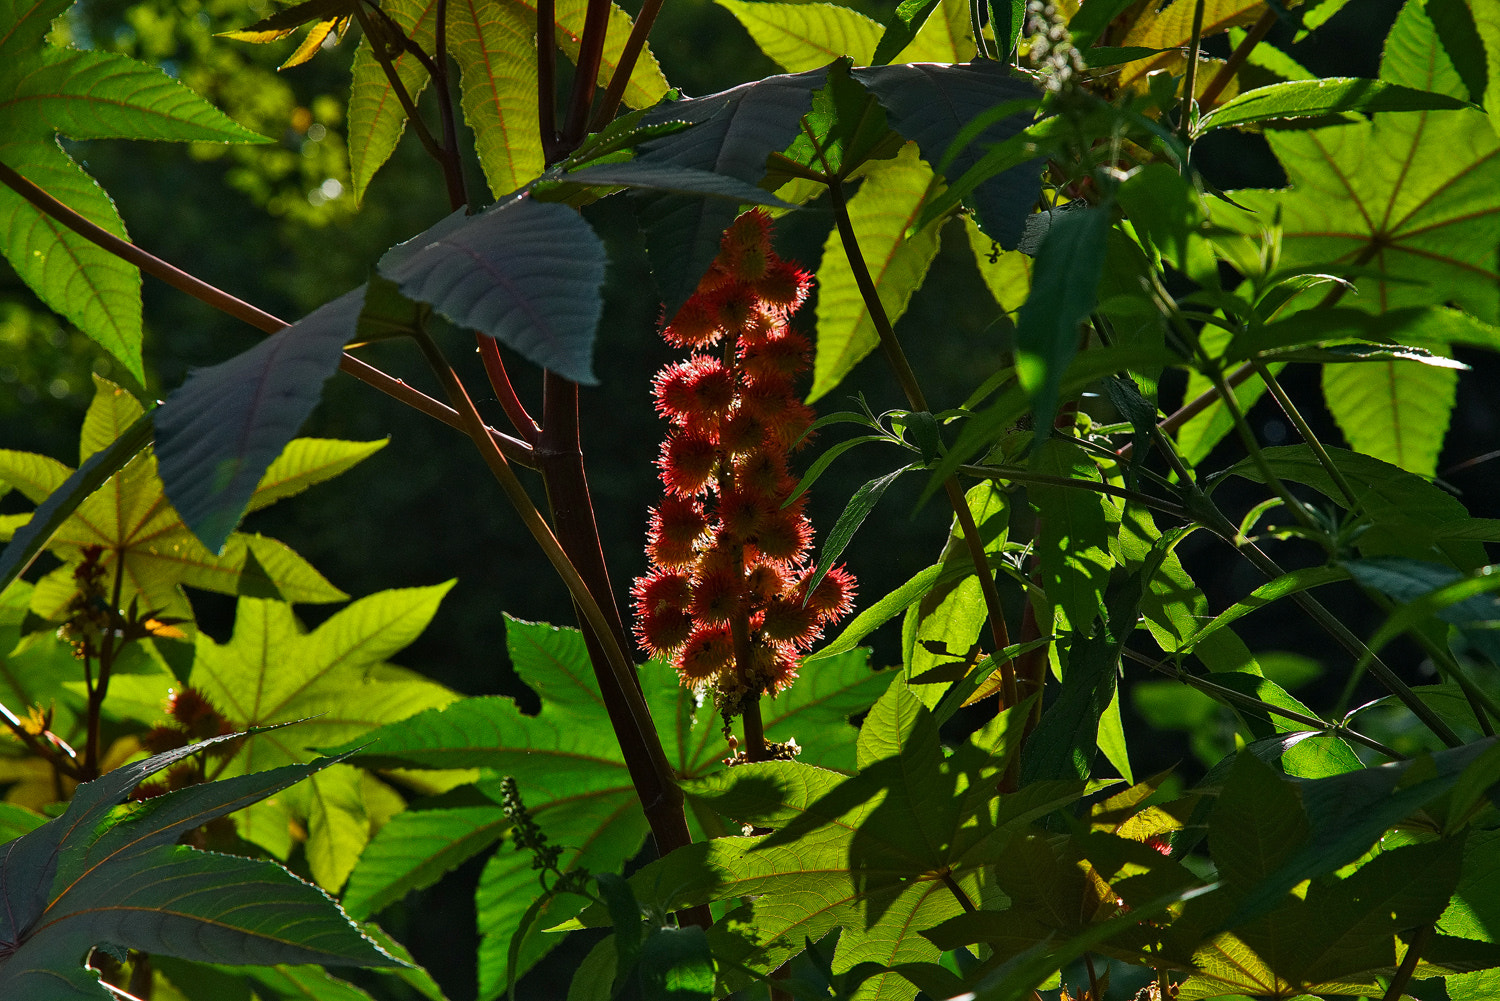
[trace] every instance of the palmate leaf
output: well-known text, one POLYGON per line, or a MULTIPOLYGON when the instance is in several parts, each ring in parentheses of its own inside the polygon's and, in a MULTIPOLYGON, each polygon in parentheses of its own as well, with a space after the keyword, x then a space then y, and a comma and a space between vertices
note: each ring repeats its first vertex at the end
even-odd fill
MULTIPOLYGON (((908 143, 894 160, 873 164, 856 194, 847 203, 859 248, 889 319, 894 324, 905 311, 912 296, 920 286, 939 248, 940 219, 907 236, 932 185, 938 184, 930 168, 919 158, 915 144, 908 143)), ((828 234, 818 275, 817 328, 814 380, 807 398, 813 401, 835 387, 854 366, 878 346, 880 338, 857 284, 837 230, 828 234)))
POLYGON ((193 787, 163 795, 117 823, 100 825, 108 813, 141 780, 204 747, 200 745, 154 756, 79 787, 65 814, 12 842, 2 863, 6 909, 0 923, 6 941, 17 945, 0 963, 0 993, 46 1001, 112 997, 79 962, 90 947, 101 944, 199 960, 250 963, 314 963, 394 967, 398 962, 360 933, 332 900, 273 863, 201 852, 174 843, 188 830, 289 787, 331 763, 330 759, 193 787))
POLYGON ((869 65, 884 28, 879 23, 849 8, 830 3, 796 4, 717 0, 718 4, 728 10, 750 34, 761 50, 785 71, 794 73, 821 67, 843 56, 850 56, 856 65, 869 65))
MULTIPOLYGON (((583 864, 595 872, 616 869, 637 850, 648 831, 616 741, 600 723, 606 712, 579 632, 509 619, 506 643, 517 674, 534 685, 542 704, 539 716, 525 716, 508 697, 473 698, 393 724, 358 739, 353 760, 372 767, 485 768, 515 776, 528 808, 552 843, 580 849, 564 855, 564 868, 583 864)), ((511 825, 500 806, 499 780, 485 780, 471 790, 398 815, 375 836, 349 880, 345 901, 356 915, 373 914, 413 889, 422 888, 503 836, 511 825)), ((819 662, 785 693, 762 704, 768 738, 799 741, 805 758, 832 767, 853 767, 844 720, 868 706, 890 677, 871 673, 860 653, 819 662)), ((507 983, 507 950, 522 916, 539 889, 528 855, 502 850, 486 866, 478 892, 481 996, 489 998, 507 983)), ((679 776, 702 776, 718 770, 727 751, 712 708, 703 709, 667 666, 654 662, 640 670, 647 703, 655 708, 666 752, 679 776)), ((558 936, 532 935, 520 953, 523 971, 559 942, 558 936)), ((553 925, 569 917, 582 902, 558 900, 540 919, 553 925)))
MULTIPOLYGON (((1182 52, 1191 40, 1195 6, 1172 5, 1143 5, 1135 23, 1117 44, 1122 47, 1142 47, 1169 52, 1126 64, 1120 68, 1119 84, 1126 87, 1143 80, 1152 70, 1185 63, 1182 52)), ((1205 0, 1203 7, 1202 38, 1208 38, 1237 26, 1250 24, 1260 17, 1267 6, 1260 0, 1205 0)))
MULTIPOLYGON (((73 574, 87 547, 100 546, 107 580, 112 580, 118 564, 123 570, 122 605, 190 622, 193 614, 181 587, 185 585, 228 594, 276 595, 290 601, 329 602, 347 597, 300 557, 280 542, 258 535, 232 533, 220 555, 211 554, 196 539, 166 499, 152 452, 144 451, 83 502, 58 529, 47 547, 65 564, 39 581, 32 598, 31 610, 45 619, 58 620, 78 590, 73 574)), ((260 487, 279 499, 336 474, 381 446, 373 443, 294 442, 262 478, 260 487)), ((144 412, 133 396, 96 376, 96 395, 84 420, 81 460, 117 439, 144 412)), ((0 451, 0 478, 40 505, 72 472, 62 463, 26 453, 0 451)))
MULTIPOLYGON (((307 747, 347 743, 381 725, 451 702, 457 696, 442 686, 384 662, 415 639, 429 623, 449 585, 381 592, 353 602, 310 633, 304 632, 287 603, 243 597, 238 604, 233 637, 224 645, 200 634, 189 682, 237 725, 255 727, 306 719, 306 723, 250 738, 223 770, 229 776, 313 758, 307 747)), ((298 825, 308 830, 305 851, 314 879, 330 891, 341 887, 373 831, 400 806, 391 793, 350 765, 337 765, 272 801, 255 805, 235 817, 241 835, 285 859, 294 845, 290 830, 298 825)))
MULTIPOLYGON (((1251 233, 1279 218, 1283 266, 1358 267, 1354 280, 1358 295, 1344 297, 1343 304, 1372 312, 1455 303, 1485 322, 1500 321, 1500 262, 1496 259, 1494 234, 1500 217, 1492 192, 1500 181, 1500 139, 1476 110, 1434 110, 1375 114, 1372 121, 1312 131, 1270 133, 1268 139, 1287 172, 1290 188, 1279 192, 1245 191, 1231 195, 1252 214, 1213 205, 1213 219, 1251 233)), ((1325 399, 1355 447, 1423 475, 1433 473, 1457 374, 1407 361, 1384 361, 1342 367, 1325 375, 1325 399)), ((1380 77, 1388 83, 1465 98, 1467 89, 1439 43, 1433 24, 1420 3, 1406 4, 1387 40, 1380 77)))
MULTIPOLYGON (((854 998, 912 998, 917 988, 890 968, 903 962, 935 962, 939 949, 913 932, 965 912, 958 893, 976 906, 991 899, 993 887, 982 871, 1031 821, 1079 797, 1082 783, 1044 783, 989 810, 996 775, 1004 766, 1004 748, 995 757, 968 744, 945 759, 934 720, 915 695, 898 685, 881 698, 865 721, 859 741, 859 774, 850 778, 790 761, 744 765, 684 786, 691 800, 736 820, 777 828, 776 833, 756 838, 721 838, 689 845, 631 878, 638 899, 670 910, 690 903, 752 896, 753 926, 745 913, 729 916, 711 934, 730 935, 737 927, 745 953, 735 958, 755 969, 775 968, 789 945, 796 949, 836 927, 843 928, 833 960, 833 972, 844 972, 865 961, 886 969, 863 982, 854 998)), ((583 916, 587 924, 605 917, 594 908, 583 916)))
MULTIPOLYGON (((159 69, 117 54, 57 48, 44 42, 51 23, 71 6, 71 0, 47 0, 29 5, 6 3, 0 13, 7 30, 0 44, 0 160, 114 235, 125 237, 124 227, 107 195, 55 144, 58 133, 73 138, 132 138, 229 142, 262 142, 266 139, 240 126, 159 69)), ((114 357, 138 382, 144 380, 140 356, 140 284, 138 271, 56 223, 6 187, 0 189, 0 246, 17 273, 49 307, 64 315, 114 357)))
POLYGON ((389 250, 377 265, 381 275, 396 284, 405 297, 428 304, 455 323, 495 338, 536 364, 583 384, 596 384, 592 369, 593 342, 601 307, 606 254, 602 243, 579 214, 561 204, 539 202, 523 194, 507 199, 472 217, 459 210, 422 234, 389 250))

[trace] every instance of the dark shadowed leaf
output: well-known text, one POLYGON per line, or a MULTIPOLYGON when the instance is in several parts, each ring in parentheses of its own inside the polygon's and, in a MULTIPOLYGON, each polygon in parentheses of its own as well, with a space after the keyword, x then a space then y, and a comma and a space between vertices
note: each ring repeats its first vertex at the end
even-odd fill
MULTIPOLYGON (((765 175, 768 152, 785 149, 795 136, 801 117, 810 110, 812 93, 825 83, 825 68, 797 74, 773 76, 706 97, 663 104, 649 111, 643 120, 647 126, 676 120, 692 122, 694 127, 641 145, 636 164, 687 167, 722 174, 756 185, 765 175)), ((642 204, 647 246, 669 317, 673 316, 694 290, 717 253, 721 236, 738 212, 737 206, 722 200, 676 195, 649 196, 642 204)))
POLYGON ((564 205, 543 203, 522 195, 508 199, 471 218, 458 211, 424 233, 388 251, 377 266, 381 275, 397 283, 405 296, 428 304, 455 324, 488 334, 540 366, 580 383, 596 384, 591 362, 594 337, 601 308, 600 287, 604 279, 605 248, 586 221, 564 205))
POLYGON ((1464 108, 1467 102, 1448 95, 1419 90, 1379 80, 1360 78, 1325 78, 1277 83, 1240 94, 1199 119, 1193 134, 1200 136, 1214 129, 1276 119, 1289 119, 1355 112, 1365 113, 1464 108))
POLYGON ((210 551, 220 552, 239 521, 265 471, 280 454, 318 403, 324 383, 337 370, 344 343, 353 337, 365 295, 364 285, 330 302, 248 350, 218 365, 194 370, 155 413, 157 466, 167 494, 185 523, 210 551))
MULTIPOLYGON (((1010 75, 1001 63, 987 61, 965 65, 906 64, 855 69, 851 74, 877 96, 884 107, 892 127, 919 146, 924 159, 937 170, 945 162, 954 144, 972 121, 1004 102, 1032 100, 1039 96, 1031 83, 1010 75)), ((976 186, 970 198, 982 228, 1006 249, 1014 249, 1020 241, 1026 216, 1032 211, 1038 196, 1041 162, 1037 160, 1008 169, 976 186)), ((968 142, 942 171, 951 181, 978 162, 989 146, 1010 138, 1030 123, 1030 114, 1019 112, 994 120, 976 135, 963 135, 968 142)))

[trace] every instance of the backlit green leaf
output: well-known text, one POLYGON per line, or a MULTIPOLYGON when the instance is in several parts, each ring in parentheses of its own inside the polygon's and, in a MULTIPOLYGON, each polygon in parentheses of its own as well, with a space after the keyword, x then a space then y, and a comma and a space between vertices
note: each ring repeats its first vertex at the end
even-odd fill
POLYGON ((765 54, 788 72, 799 72, 824 66, 842 56, 851 56, 856 66, 870 63, 883 29, 879 23, 849 8, 830 3, 812 3, 798 4, 755 2, 747 0, 716 0, 742 24, 765 54))

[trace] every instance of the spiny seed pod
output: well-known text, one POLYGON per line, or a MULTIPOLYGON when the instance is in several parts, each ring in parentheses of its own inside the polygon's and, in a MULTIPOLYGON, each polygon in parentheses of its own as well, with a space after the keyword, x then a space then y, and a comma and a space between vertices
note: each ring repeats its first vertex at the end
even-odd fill
POLYGON ((810 275, 776 255, 771 245, 769 215, 756 211, 740 216, 724 235, 719 254, 694 293, 662 332, 669 345, 702 352, 665 366, 652 383, 657 410, 671 424, 658 459, 665 497, 651 513, 647 549, 652 569, 633 586, 636 637, 650 654, 671 659, 685 684, 714 689, 721 711, 730 717, 748 699, 783 688, 795 678, 801 652, 811 647, 827 624, 851 609, 854 580, 838 567, 808 596, 813 529, 804 514, 805 498, 788 501, 796 487, 786 453, 804 438, 814 416, 796 394, 794 380, 808 369, 810 350, 807 340, 788 327, 789 317, 809 294, 810 275))

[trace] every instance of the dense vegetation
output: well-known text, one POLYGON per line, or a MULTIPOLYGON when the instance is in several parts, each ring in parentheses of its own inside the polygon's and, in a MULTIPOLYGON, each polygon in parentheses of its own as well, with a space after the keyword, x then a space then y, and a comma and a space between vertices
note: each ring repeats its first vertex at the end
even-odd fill
POLYGON ((292 5, 0 1, 0 245, 17 283, 0 308, 0 445, 0 756, 0 997, 51 998, 799 998, 1488 998, 1500 993, 1500 662, 1492 475, 1496 405, 1484 388, 1500 334, 1500 12, 1487 0, 1408 0, 1382 20, 1375 2, 908 0, 895 10, 746 1, 623 10, 603 0, 314 0, 292 5), (1380 36, 1317 48, 1354 23, 1380 36), (453 940, 456 907, 478 934, 453 940))

